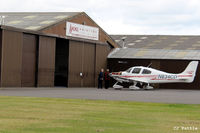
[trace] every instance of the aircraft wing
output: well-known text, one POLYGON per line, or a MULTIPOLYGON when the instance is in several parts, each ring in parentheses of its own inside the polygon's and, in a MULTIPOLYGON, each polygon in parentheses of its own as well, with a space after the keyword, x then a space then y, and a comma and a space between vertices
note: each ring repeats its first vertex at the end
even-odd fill
POLYGON ((148 83, 146 84, 150 83, 146 81, 147 80, 137 79, 133 79, 125 77, 116 76, 112 76, 113 78, 119 82, 135 82, 148 83))
POLYGON ((145 80, 140 79, 134 80, 131 79, 131 81, 136 82, 147 83, 147 84, 150 83, 145 80))

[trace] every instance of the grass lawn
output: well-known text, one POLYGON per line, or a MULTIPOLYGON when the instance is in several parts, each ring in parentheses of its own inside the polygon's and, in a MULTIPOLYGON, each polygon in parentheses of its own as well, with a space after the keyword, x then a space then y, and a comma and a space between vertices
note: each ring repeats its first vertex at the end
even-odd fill
POLYGON ((145 103, 134 102, 116 101, 92 100, 77 100, 53 98, 41 98, 19 97, 10 97, 0 96, 0 133, 70 133, 140 133, 163 133, 184 132, 188 133, 191 132, 193 133, 200 132, 200 105, 171 104, 145 103), (181 126, 186 127, 196 127, 199 129, 197 131, 189 130, 180 130, 181 126), (179 128, 179 130, 173 130, 173 128, 179 128))

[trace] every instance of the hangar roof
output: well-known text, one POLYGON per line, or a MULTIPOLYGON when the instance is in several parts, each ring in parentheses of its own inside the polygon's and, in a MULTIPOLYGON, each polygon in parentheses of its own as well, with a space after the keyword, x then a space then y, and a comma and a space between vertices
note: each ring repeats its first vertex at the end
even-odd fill
POLYGON ((22 29, 31 30, 37 31, 44 28, 61 21, 72 17, 80 13, 81 12, 0 12, 0 24, 13 27, 22 29), (3 16, 5 17, 3 21, 2 19, 2 15, 3 16))
POLYGON ((175 50, 157 49, 150 49, 132 48, 115 48, 108 56, 108 58, 131 59, 172 59, 195 60, 200 60, 200 50, 175 50))
POLYGON ((152 49, 156 49, 175 50, 200 50, 200 36, 188 36, 170 35, 111 35, 111 36, 122 48, 123 43, 122 38, 125 37, 125 47, 131 48, 135 48, 152 49))
MULTIPOLYGON (((118 47, 118 46, 114 40, 112 39, 110 35, 109 35, 99 26, 84 12, 0 12, 0 27, 9 27, 11 30, 11 27, 14 28, 28 31, 43 32, 43 30, 52 26, 52 27, 61 22, 68 21, 72 20, 78 16, 80 17, 80 16, 84 15, 90 19, 93 23, 101 29, 108 39, 106 39, 107 43, 111 44, 112 47, 118 47)), ((53 33, 48 33, 51 34, 55 34, 53 33)), ((56 35, 58 34, 56 33, 55 33, 56 35)), ((49 32, 44 32, 47 33, 49 32)), ((100 41, 102 40, 97 40, 100 41)), ((104 43, 103 40, 102 42, 104 43)))

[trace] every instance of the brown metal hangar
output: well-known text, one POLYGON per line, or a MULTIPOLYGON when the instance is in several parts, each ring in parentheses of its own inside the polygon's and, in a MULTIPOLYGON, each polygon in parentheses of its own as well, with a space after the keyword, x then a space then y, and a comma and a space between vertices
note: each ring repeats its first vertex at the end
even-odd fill
POLYGON ((2 12, 0 14, 0 87, 51 87, 55 86, 76 87, 93 87, 97 85, 97 78, 100 68, 106 68, 107 55, 112 48, 118 47, 113 39, 84 12, 31 12, 8 12, 10 13, 2 12))
MULTIPOLYGON (((118 44, 120 48, 114 49, 108 56, 108 66, 111 71, 120 71, 125 70, 133 66, 147 66, 151 63, 151 67, 157 69, 171 73, 180 73, 185 69, 189 62, 195 60, 200 61, 200 36, 194 36, 160 35, 112 35, 112 37, 118 44)), ((156 84, 153 86, 157 88, 180 89, 200 89, 200 63, 197 70, 195 79, 193 83, 185 84, 187 83, 167 84, 156 84)))

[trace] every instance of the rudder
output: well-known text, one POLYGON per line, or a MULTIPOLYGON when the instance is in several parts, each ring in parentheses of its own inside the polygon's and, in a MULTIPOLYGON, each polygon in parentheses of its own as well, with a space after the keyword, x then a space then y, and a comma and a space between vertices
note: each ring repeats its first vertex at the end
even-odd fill
POLYGON ((186 68, 181 74, 182 75, 193 75, 186 81, 190 82, 194 82, 193 81, 196 75, 196 71, 198 66, 198 61, 191 61, 186 68))

